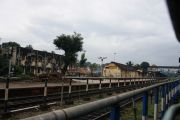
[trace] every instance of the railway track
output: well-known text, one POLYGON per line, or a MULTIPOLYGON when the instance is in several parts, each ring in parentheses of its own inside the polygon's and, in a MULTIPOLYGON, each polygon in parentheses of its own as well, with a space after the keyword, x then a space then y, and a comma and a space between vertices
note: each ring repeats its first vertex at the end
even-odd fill
MULTIPOLYGON (((105 108, 107 109, 100 110, 95 112, 79 118, 75 119, 76 120, 106 120, 108 117, 109 119, 111 108, 105 108)), ((128 106, 132 104, 132 100, 130 99, 128 99, 119 103, 120 108, 123 109, 128 106)), ((142 97, 142 95, 140 95, 134 99, 136 100, 134 101, 137 101, 141 99, 142 97)))
MULTIPOLYGON (((51 103, 55 102, 59 102, 61 98, 61 93, 55 93, 53 94, 49 94, 49 95, 45 97, 42 95, 26 97, 11 98, 8 100, 7 107, 8 108, 7 112, 10 113, 26 110, 29 108, 30 109, 37 107, 40 107, 42 105, 51 105, 51 103)), ((90 89, 87 91, 84 90, 74 91, 70 94, 68 92, 64 92, 63 95, 63 99, 64 101, 69 100, 82 99, 87 97, 91 98, 90 97, 94 95, 102 94, 106 93, 110 95, 113 93, 111 92, 121 92, 125 91, 132 90, 143 87, 150 85, 148 83, 146 84, 142 84, 134 85, 124 86, 109 88, 102 88, 101 90, 97 89, 90 89)), ((0 99, 0 104, 1 114, 4 114, 4 100, 2 99, 0 99)))
MULTIPOLYGON (((87 87, 88 81, 91 78, 86 78, 87 80, 87 84, 83 85, 79 85, 72 86, 71 90, 71 83, 70 81, 69 86, 65 86, 66 89, 62 90, 59 89, 63 87, 60 87, 56 86, 52 89, 58 89, 57 91, 49 93, 48 91, 48 94, 46 89, 46 97, 43 93, 44 90, 45 92, 45 87, 37 88, 27 88, 27 89, 23 88, 22 90, 22 91, 18 89, 10 89, 10 96, 7 101, 6 99, 2 97, 3 88, 1 91, 0 104, 0 115, 2 116, 10 113, 14 113, 31 109, 37 108, 46 107, 50 105, 56 105, 56 103, 59 103, 62 99, 66 104, 66 101, 69 105, 68 100, 70 103, 75 100, 87 98, 91 98, 91 96, 105 94, 110 95, 114 92, 118 92, 117 93, 136 89, 144 87, 160 82, 167 81, 163 78, 161 78, 161 81, 156 81, 152 82, 150 78, 144 78, 147 80, 143 82, 142 78, 131 78, 131 79, 130 81, 125 82, 119 82, 120 77, 115 79, 119 79, 117 83, 111 83, 110 79, 110 83, 106 83, 101 85, 101 81, 100 84, 89 84, 89 87, 87 87), (39 94, 32 95, 33 90, 39 91, 39 94), (24 93, 31 93, 32 94, 28 94, 24 96, 24 93), (134 80, 139 79, 139 82, 134 80), (19 97, 22 93, 22 97, 19 97), (27 92, 28 89, 30 92, 27 92), (12 95, 12 93, 16 93, 12 95), (23 91, 23 90, 27 90, 26 91, 23 91), (73 88, 75 88, 77 89, 73 89, 73 88), (17 98, 16 95, 18 96, 17 98)), ((99 113, 94 113, 94 115, 89 115, 89 117, 98 116, 99 116, 99 113)), ((106 108, 105 112, 103 109, 101 113, 105 113, 106 114, 108 112, 106 108)), ((123 80, 129 80, 130 78, 121 78, 123 80)), ((4 95, 5 97, 6 93, 6 89, 4 89, 5 94, 4 95)), ((100 82, 103 78, 99 78, 100 82)), ((53 90, 50 88, 48 87, 48 90, 53 90)), ((96 79, 98 78, 93 78, 96 79)), ((90 99, 85 99, 88 100, 90 99)))

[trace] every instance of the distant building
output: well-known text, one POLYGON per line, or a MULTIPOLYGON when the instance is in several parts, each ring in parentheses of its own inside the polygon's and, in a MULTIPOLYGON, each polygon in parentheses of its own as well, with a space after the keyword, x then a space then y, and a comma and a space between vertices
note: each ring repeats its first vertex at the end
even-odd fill
POLYGON ((12 66, 20 66, 23 68, 24 74, 29 73, 36 74, 36 75, 44 73, 47 73, 60 72, 61 66, 63 64, 62 61, 63 56, 58 54, 53 53, 55 52, 50 53, 50 52, 36 50, 28 48, 18 47, 9 47, 1 45, 0 46, 0 54, 5 56, 9 54, 11 54, 11 58, 10 56, 12 66))
POLYGON ((120 63, 112 62, 107 64, 106 64, 103 69, 103 76, 108 77, 142 77, 142 71, 138 70, 133 67, 128 66, 120 63))
POLYGON ((86 67, 84 68, 75 67, 71 66, 72 67, 68 67, 67 71, 67 75, 74 76, 89 76, 91 72, 89 68, 86 67))

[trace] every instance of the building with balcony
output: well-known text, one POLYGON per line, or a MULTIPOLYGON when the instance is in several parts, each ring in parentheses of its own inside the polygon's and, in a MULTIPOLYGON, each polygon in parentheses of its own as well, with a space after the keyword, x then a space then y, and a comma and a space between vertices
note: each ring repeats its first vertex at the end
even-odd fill
POLYGON ((63 56, 58 54, 56 54, 53 52, 50 53, 50 52, 36 50, 28 48, 18 47, 4 47, 2 44, 0 50, 1 50, 0 54, 9 56, 10 53, 11 58, 10 56, 12 66, 19 66, 23 68, 24 74, 29 73, 31 73, 37 75, 44 73, 51 73, 60 72, 61 70, 61 66, 63 65, 62 58, 63 60, 63 56))

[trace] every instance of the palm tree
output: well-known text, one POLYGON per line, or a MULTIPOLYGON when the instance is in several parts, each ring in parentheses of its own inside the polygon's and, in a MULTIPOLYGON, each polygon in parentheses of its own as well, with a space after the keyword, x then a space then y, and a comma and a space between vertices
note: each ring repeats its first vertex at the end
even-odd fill
POLYGON ((130 61, 125 64, 128 66, 133 66, 134 65, 133 62, 130 61))
POLYGON ((85 53, 82 53, 81 56, 81 58, 79 62, 79 66, 81 67, 85 67, 85 66, 87 59, 86 57, 85 59, 85 53))

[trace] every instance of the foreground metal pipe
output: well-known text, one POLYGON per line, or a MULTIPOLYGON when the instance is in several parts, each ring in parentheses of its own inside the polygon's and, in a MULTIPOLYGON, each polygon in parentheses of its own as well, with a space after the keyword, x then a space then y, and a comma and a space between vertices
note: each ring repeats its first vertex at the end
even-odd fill
POLYGON ((172 106, 166 111, 166 112, 163 118, 163 120, 175 120, 176 116, 178 119, 178 117, 180 110, 180 104, 176 104, 172 106))
POLYGON ((83 116, 98 110, 101 109, 112 106, 119 103, 121 101, 125 100, 134 96, 137 95, 141 94, 148 91, 152 89, 163 85, 172 82, 163 82, 165 83, 161 83, 144 88, 143 88, 128 92, 115 96, 114 96, 107 98, 103 99, 88 103, 65 109, 52 112, 28 118, 24 119, 27 120, 49 120, 47 119, 55 120, 59 119, 60 120, 72 120, 81 116, 83 116))

